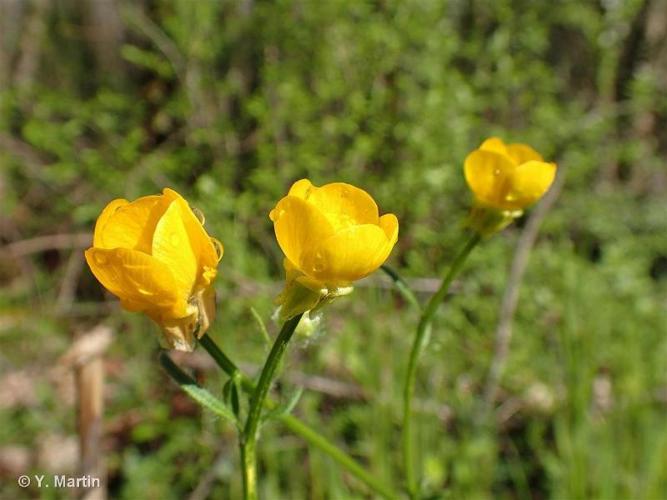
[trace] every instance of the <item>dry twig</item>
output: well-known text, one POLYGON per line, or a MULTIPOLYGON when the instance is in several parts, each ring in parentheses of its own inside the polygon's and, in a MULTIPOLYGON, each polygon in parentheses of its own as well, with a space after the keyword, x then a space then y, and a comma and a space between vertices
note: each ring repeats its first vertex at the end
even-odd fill
POLYGON ((87 500, 102 500, 106 498, 105 475, 101 445, 103 428, 102 424, 104 403, 104 364, 103 355, 110 344, 112 339, 112 332, 110 328, 100 325, 76 341, 59 362, 62 367, 74 369, 76 378, 79 407, 78 421, 80 445, 81 474, 101 480, 101 486, 89 488, 83 492, 83 497, 87 500))
POLYGON ((528 262, 529 257, 536 240, 542 221, 557 199, 562 189, 564 182, 565 167, 560 167, 556 181, 550 190, 532 213, 518 241, 511 267, 510 273, 501 304, 498 323, 495 334, 495 343, 494 354, 489 371, 484 392, 483 406, 480 416, 482 421, 486 421, 496 398, 501 377, 507 360, 512 333, 512 323, 518 303, 520 287, 528 262))
POLYGON ((14 258, 41 252, 48 250, 55 250, 77 248, 85 248, 92 244, 92 233, 73 233, 71 234, 57 234, 40 236, 10 243, 0 248, 0 255, 6 255, 14 258))

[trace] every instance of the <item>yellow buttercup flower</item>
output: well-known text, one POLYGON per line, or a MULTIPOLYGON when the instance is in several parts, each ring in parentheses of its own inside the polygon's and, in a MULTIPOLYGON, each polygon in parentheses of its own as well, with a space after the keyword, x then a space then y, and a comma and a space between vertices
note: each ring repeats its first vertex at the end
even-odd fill
POLYGON ((475 205, 470 213, 469 224, 479 233, 486 236, 494 233, 502 229, 522 214, 524 209, 538 200, 544 195, 554 181, 557 167, 555 163, 545 162, 542 156, 529 146, 524 144, 506 144, 499 138, 493 137, 484 141, 479 148, 468 155, 464 163, 464 171, 466 180, 475 197, 475 205))
POLYGON ((484 141, 478 149, 469 154, 465 160, 464 169, 466 181, 480 204, 499 210, 508 211, 522 210, 540 199, 553 183, 557 168, 555 163, 545 162, 541 155, 529 146, 524 144, 505 144, 501 139, 493 137, 484 141))
POLYGON ((398 238, 398 220, 394 214, 379 215, 377 204, 368 193, 350 184, 332 183, 316 188, 307 178, 296 182, 270 213, 277 240, 286 257, 285 262, 287 285, 279 300, 283 308, 282 317, 288 317, 313 308, 323 301, 349 292, 351 284, 375 271, 388 257, 398 238))
POLYGON ((120 298, 122 305, 126 310, 144 312, 162 328, 164 339, 170 348, 189 351, 194 348, 195 336, 200 337, 207 330, 215 315, 215 295, 213 284, 223 249, 221 244, 208 235, 186 201, 176 192, 166 187, 162 195, 144 196, 132 202, 122 199, 113 200, 103 210, 96 223, 93 244, 85 253, 86 260, 95 277, 112 293, 120 298))

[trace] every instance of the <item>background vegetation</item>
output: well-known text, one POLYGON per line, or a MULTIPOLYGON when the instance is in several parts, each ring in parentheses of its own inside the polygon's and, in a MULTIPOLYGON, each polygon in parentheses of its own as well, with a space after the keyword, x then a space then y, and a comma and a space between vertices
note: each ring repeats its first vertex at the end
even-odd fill
MULTIPOLYGON (((462 174, 463 157, 489 135, 528 143, 559 164, 562 186, 532 225, 523 219, 476 250, 442 314, 418 377, 420 442, 427 489, 446 498, 667 499, 667 3, 663 0, 543 0, 214 1, 6 0, 0 3, 0 337, 0 499, 69 497, 68 490, 18 489, 17 474, 73 473, 76 465, 76 416, 71 376, 58 362, 74 339, 102 321, 116 334, 104 361, 107 378, 103 451, 112 498, 238 498, 240 489, 234 431, 191 403, 158 367, 155 328, 147 319, 122 311, 93 278, 81 258, 98 212, 113 197, 133 198, 173 186, 206 214, 208 230, 226 244, 217 287, 220 313, 211 335, 251 372, 267 350, 250 310, 251 304, 268 322, 281 278, 281 257, 267 213, 295 179, 307 176, 318 184, 339 180, 361 185, 374 195, 382 210, 398 214, 402 233, 390 262, 424 293, 455 252, 470 199, 462 174), (485 399, 502 299, 508 285, 520 293, 508 356, 493 398, 485 399), (513 260, 528 264, 523 280, 507 279, 513 260), (523 257, 515 249, 525 239, 523 257)), ((325 312, 323 332, 292 347, 279 391, 288 396, 296 385, 307 387, 296 413, 347 449, 388 482, 398 486, 401 382, 416 315, 376 275, 325 312)), ((276 424, 266 428, 260 451, 263 498, 367 498, 365 488, 276 424)), ((215 392, 223 380, 202 351, 178 360, 215 392)))

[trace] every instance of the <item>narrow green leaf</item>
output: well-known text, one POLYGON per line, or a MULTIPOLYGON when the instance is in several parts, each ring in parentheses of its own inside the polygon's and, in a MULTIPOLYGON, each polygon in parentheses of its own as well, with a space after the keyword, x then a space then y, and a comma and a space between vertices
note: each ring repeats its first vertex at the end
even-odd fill
POLYGON ((272 341, 265 324, 261 317, 255 308, 251 306, 250 311, 256 321, 258 325, 263 338, 267 346, 272 346, 272 341))
POLYGON ((410 305, 414 306, 417 310, 421 310, 422 307, 418 299, 407 283, 396 270, 385 264, 382 264, 381 269, 393 282, 396 289, 400 294, 410 305))
POLYGON ((165 370, 180 387, 185 392, 200 405, 210 410, 220 417, 236 425, 238 424, 237 420, 233 412, 221 401, 216 398, 208 391, 197 384, 195 380, 178 367, 168 355, 164 352, 160 354, 160 361, 165 370))

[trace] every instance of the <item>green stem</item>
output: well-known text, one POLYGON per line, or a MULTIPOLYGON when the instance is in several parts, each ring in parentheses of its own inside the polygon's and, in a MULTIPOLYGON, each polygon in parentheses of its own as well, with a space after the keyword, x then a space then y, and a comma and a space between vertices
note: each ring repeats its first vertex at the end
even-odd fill
POLYGON ((236 377, 240 374, 240 370, 231 359, 228 358, 211 338, 206 333, 199 338, 199 342, 207 351, 218 365, 232 378, 236 377))
POLYGON ((387 265, 382 265, 381 270, 393 281, 396 288, 400 294, 410 305, 414 306, 417 310, 421 310, 421 305, 416 296, 407 283, 396 270, 387 265))
POLYGON ((257 500, 258 497, 257 488, 256 453, 255 454, 256 440, 246 440, 244 436, 241 436, 239 441, 243 488, 244 500, 257 500))
POLYGON ((302 313, 285 322, 278 336, 275 341, 262 369, 259 380, 251 397, 249 410, 241 441, 241 454, 242 458, 244 491, 246 500, 257 500, 256 448, 257 436, 261 413, 275 373, 290 340, 301 318, 302 313))
POLYGON ((422 312, 411 349, 405 381, 403 397, 403 452, 404 466, 408 492, 412 498, 417 498, 418 488, 414 460, 414 446, 412 432, 412 404, 415 388, 417 366, 420 355, 428 344, 430 338, 432 318, 447 294, 454 278, 460 271, 465 261, 475 246, 479 243, 481 236, 475 233, 465 244, 459 252, 443 278, 439 288, 430 298, 422 312))
POLYGON ((249 411, 244 430, 244 434, 248 440, 254 439, 256 436, 262 408, 270 387, 276 370, 282 358, 288 344, 301 318, 302 313, 285 322, 266 360, 259 379, 251 398, 249 411))
MULTIPOLYGON (((354 459, 331 442, 318 431, 313 429, 292 415, 283 415, 279 419, 288 429, 331 458, 373 491, 384 498, 392 500, 397 498, 385 484, 370 474, 354 459)), ((230 377, 239 376, 242 389, 246 392, 252 394, 255 389, 255 385, 219 348, 212 339, 206 333, 198 340, 218 364, 230 377)), ((278 405, 272 400, 267 398, 265 402, 266 407, 270 409, 274 408, 278 405)), ((241 451, 244 455, 246 451, 241 447, 241 451)), ((243 454, 242 461, 246 458, 243 454)))

